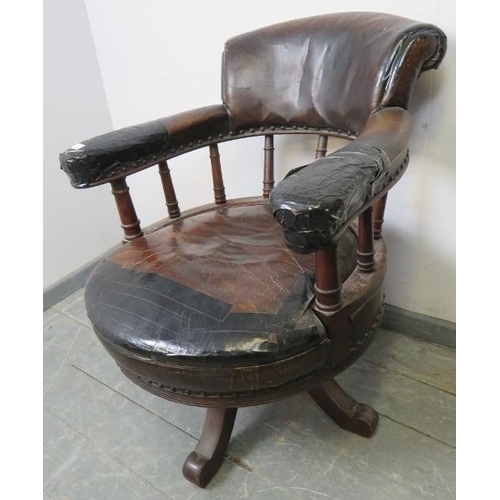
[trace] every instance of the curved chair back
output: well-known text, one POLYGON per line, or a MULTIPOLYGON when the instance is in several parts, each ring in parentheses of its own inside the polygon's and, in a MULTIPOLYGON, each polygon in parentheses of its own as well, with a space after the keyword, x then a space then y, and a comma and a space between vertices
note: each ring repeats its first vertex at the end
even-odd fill
POLYGON ((406 107, 419 72, 438 67, 446 49, 446 36, 438 28, 392 15, 361 12, 316 16, 277 24, 237 36, 226 42, 223 56, 222 99, 229 112, 234 128, 246 128, 272 125, 286 127, 329 127, 358 134, 363 129, 372 113, 383 107, 392 106, 406 107))

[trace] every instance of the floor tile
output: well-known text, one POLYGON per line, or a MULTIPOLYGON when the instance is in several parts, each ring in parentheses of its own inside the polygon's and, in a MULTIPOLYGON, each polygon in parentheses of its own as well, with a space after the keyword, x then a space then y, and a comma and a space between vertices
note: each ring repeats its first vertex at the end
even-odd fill
POLYGON ((397 333, 384 330, 379 330, 372 344, 362 358, 382 366, 415 379, 455 394, 456 390, 456 354, 454 350, 445 347, 432 344, 421 340, 397 333))
POLYGON ((407 428, 382 417, 377 433, 370 440, 339 429, 319 408, 307 406, 296 416, 288 427, 278 431, 259 444, 257 464, 253 472, 273 478, 275 487, 290 488, 294 486, 318 491, 318 499, 322 494, 330 494, 332 498, 368 498, 372 499, 423 498, 444 500, 454 498, 454 482, 455 450, 407 428))
MULTIPOLYGON (((175 499, 184 499, 197 496, 199 488, 186 481, 183 477, 181 471, 184 460, 196 444, 196 440, 151 412, 134 403, 75 368, 70 366, 66 369, 72 371, 72 376, 60 377, 51 389, 46 401, 48 408, 89 440, 99 444, 100 449, 109 456, 115 459, 160 491, 175 499)), ((211 489, 224 490, 244 481, 243 477, 249 475, 248 471, 228 460, 217 480, 211 484, 211 489), (222 481, 225 476, 229 484, 222 481)), ((251 488, 252 479, 246 478, 247 488, 251 488)), ((219 492, 214 493, 213 499, 218 497, 219 492)), ((261 480, 257 475, 255 479, 261 480)))
POLYGON ((81 288, 60 302, 54 305, 53 308, 58 311, 90 327, 91 327, 91 323, 87 316, 84 299, 84 290, 85 289, 81 288))
POLYGON ((49 500, 89 500, 94 499, 147 500, 169 500, 169 497, 139 477, 128 468, 102 451, 99 445, 92 442, 52 413, 44 412, 44 496, 49 500))
POLYGON ((371 405, 377 412, 449 445, 454 446, 456 441, 456 416, 455 412, 456 400, 454 395, 424 384, 379 366, 370 363, 361 359, 336 378, 340 385, 356 400, 371 405))
POLYGON ((90 329, 62 315, 56 311, 49 310, 44 313, 44 332, 43 359, 44 393, 59 375, 64 366, 72 362, 78 357, 96 345, 97 340, 90 329))

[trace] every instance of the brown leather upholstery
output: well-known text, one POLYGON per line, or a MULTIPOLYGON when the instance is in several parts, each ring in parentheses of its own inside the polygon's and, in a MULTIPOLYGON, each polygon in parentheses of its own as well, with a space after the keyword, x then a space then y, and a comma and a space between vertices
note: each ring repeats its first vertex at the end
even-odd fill
POLYGON ((407 106, 414 82, 422 70, 437 67, 445 50, 445 36, 434 26, 422 24, 408 19, 382 14, 361 12, 326 15, 295 20, 263 28, 232 38, 226 43, 223 60, 223 85, 222 96, 235 128, 267 124, 289 126, 331 127, 360 133, 372 112, 383 106, 407 106))
MULTIPOLYGON (((269 205, 262 201, 246 206, 221 207, 190 217, 183 218, 149 235, 135 240, 97 266, 86 285, 86 299, 88 314, 94 326, 106 340, 125 349, 142 358, 159 359, 164 356, 225 356, 265 354, 288 356, 300 348, 317 344, 326 338, 325 328, 308 307, 313 297, 313 277, 314 261, 311 256, 297 256, 287 249, 282 239, 282 230, 273 217, 269 205)), ((349 230, 341 243, 341 275, 345 280, 356 267, 355 251, 356 238, 349 230)))

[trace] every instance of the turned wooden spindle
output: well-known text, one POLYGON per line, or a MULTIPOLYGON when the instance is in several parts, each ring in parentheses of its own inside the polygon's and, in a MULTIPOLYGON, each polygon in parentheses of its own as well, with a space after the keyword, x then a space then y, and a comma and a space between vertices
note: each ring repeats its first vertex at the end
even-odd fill
POLYGON ((170 170, 166 161, 164 159, 158 163, 159 170, 168 212, 170 218, 177 218, 181 215, 177 199, 170 172, 170 170))
POLYGON ((374 255, 373 230, 372 215, 373 211, 372 207, 368 207, 359 217, 358 228, 358 238, 357 261, 359 270, 363 272, 369 272, 373 271, 375 266, 374 255))
POLYGON ((212 170, 213 183, 214 189, 213 187, 215 202, 217 204, 222 204, 226 203, 226 198, 225 191, 222 174, 219 151, 217 144, 210 144, 209 147, 209 154, 211 162, 212 170))
POLYGON ((274 139, 273 135, 265 135, 264 158, 264 167, 263 190, 263 198, 269 198, 269 195, 274 186, 274 139))
POLYGON ((323 135, 319 135, 318 138, 318 143, 317 145, 315 158, 317 159, 325 156, 327 151, 328 137, 329 136, 323 135))
POLYGON ((382 227, 384 220, 384 215, 387 198, 387 193, 377 201, 374 205, 373 221, 374 229, 374 238, 379 240, 382 236, 382 227))
POLYGON ((140 221, 137 217, 134 206, 131 199, 128 186, 124 177, 117 180, 111 181, 112 193, 114 195, 121 222, 121 226, 124 231, 124 242, 130 241, 143 235, 140 225, 140 221))
POLYGON ((341 290, 342 286, 339 272, 338 251, 337 243, 318 251, 315 256, 315 283, 314 288, 316 297, 315 299, 314 308, 319 312, 326 315, 332 314, 341 308, 341 290))

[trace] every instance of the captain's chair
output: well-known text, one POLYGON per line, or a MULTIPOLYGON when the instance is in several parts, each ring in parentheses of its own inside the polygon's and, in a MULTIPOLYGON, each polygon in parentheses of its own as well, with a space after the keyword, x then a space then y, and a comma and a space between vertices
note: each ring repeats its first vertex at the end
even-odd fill
POLYGON ((175 402, 208 408, 206 422, 198 446, 187 458, 182 471, 188 480, 205 487, 220 466, 230 436, 238 407, 267 403, 305 391, 343 428, 368 437, 374 432, 378 418, 375 410, 348 397, 332 378, 360 357, 371 341, 382 316, 386 251, 381 233, 387 192, 402 176, 408 164, 408 144, 412 121, 407 106, 420 73, 438 66, 446 51, 446 37, 438 27, 380 13, 342 13, 299 19, 252 31, 229 40, 224 47, 222 78, 222 103, 118 130, 82 142, 60 154, 61 166, 77 189, 109 183, 117 204, 126 244, 96 267, 87 283, 85 297, 88 314, 98 337, 125 375, 147 391, 175 402), (264 148, 263 193, 253 198, 226 200, 218 143, 262 135, 264 148), (181 214, 167 160, 199 148, 208 148, 213 177, 214 204, 181 214), (149 230, 141 229, 125 178, 151 166, 158 166, 169 217, 149 230), (316 160, 293 170, 275 186, 273 170, 274 137, 279 134, 317 134, 316 160), (329 136, 353 140, 346 147, 325 156, 329 136))

